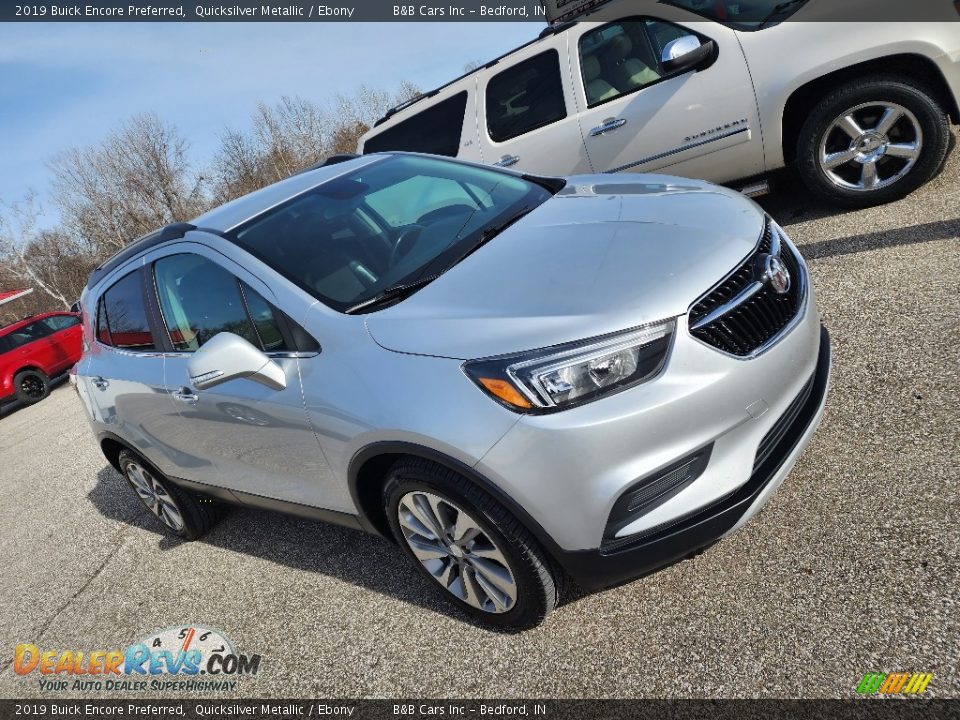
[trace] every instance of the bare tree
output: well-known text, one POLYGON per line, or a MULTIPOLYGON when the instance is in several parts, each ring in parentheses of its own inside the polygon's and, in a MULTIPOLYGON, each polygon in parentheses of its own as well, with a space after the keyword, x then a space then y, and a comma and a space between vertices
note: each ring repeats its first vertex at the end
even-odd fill
POLYGON ((55 158, 50 166, 54 176, 53 185, 66 232, 104 256, 112 254, 137 237, 171 222, 187 220, 207 207, 204 177, 193 170, 187 156, 188 145, 175 128, 154 115, 136 115, 97 147, 67 150, 55 158))
POLYGON ((42 293, 30 304, 38 304, 46 310, 55 305, 65 309, 78 299, 90 272, 97 263, 97 259, 90 249, 61 230, 40 230, 38 224, 40 209, 33 196, 28 196, 24 201, 3 207, 3 213, 0 217, 0 256, 3 271, 2 282, 32 288, 42 293), (43 295, 47 301, 40 300, 43 295))
POLYGON ((213 162, 214 196, 219 203, 246 193, 286 177, 332 154, 354 152, 361 135, 392 106, 418 95, 420 91, 410 82, 403 82, 394 93, 361 85, 354 94, 336 96, 331 102, 322 106, 301 98, 284 97, 274 105, 259 104, 252 118, 252 129, 248 132, 228 128, 221 137, 221 146, 213 162))

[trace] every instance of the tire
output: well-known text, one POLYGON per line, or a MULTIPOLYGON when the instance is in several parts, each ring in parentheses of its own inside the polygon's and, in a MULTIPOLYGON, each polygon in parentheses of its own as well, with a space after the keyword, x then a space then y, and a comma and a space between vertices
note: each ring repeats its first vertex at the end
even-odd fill
POLYGON ((16 374, 14 381, 14 385, 17 399, 23 404, 28 405, 38 402, 44 399, 49 395, 50 389, 50 380, 46 374, 38 370, 25 370, 16 374))
POLYGON ((949 128, 947 115, 930 90, 906 78, 891 76, 872 76, 857 80, 833 90, 814 107, 801 129, 797 150, 797 166, 802 178, 811 191, 832 203, 849 207, 867 207, 900 199, 930 180, 941 168, 949 149, 949 128), (853 117, 855 124, 844 123, 841 119, 853 117), (887 128, 882 121, 888 117, 892 124, 887 128), (873 179, 868 166, 873 166, 876 175, 873 179))
POLYGON ((129 450, 122 450, 118 458, 121 471, 128 483, 141 501, 162 524, 170 532, 186 540, 196 540, 210 530, 216 519, 216 506, 210 501, 198 499, 180 489, 137 454, 129 450))
POLYGON ((417 458, 402 458, 390 469, 384 486, 383 501, 391 529, 399 545, 410 558, 419 572, 451 602, 470 616, 493 628, 515 631, 531 628, 541 623, 556 605, 562 572, 553 568, 551 561, 523 525, 494 499, 460 474, 435 463, 417 458), (417 518, 426 513, 435 520, 442 516, 446 537, 442 540, 417 518), (451 537, 469 527, 468 532, 459 534, 472 538, 461 545, 451 537), (418 558, 408 538, 412 538, 425 560, 418 558))

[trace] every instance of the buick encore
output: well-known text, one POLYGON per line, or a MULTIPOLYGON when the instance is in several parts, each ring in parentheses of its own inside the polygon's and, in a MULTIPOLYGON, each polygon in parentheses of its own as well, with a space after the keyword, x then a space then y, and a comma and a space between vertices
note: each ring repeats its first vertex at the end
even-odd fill
POLYGON ((517 629, 536 625, 549 613, 566 578, 592 589, 620 583, 689 555, 740 527, 763 506, 793 466, 820 422, 827 390, 831 354, 803 260, 781 228, 750 200, 723 187, 665 176, 544 178, 432 156, 390 152, 327 162, 204 214, 139 239, 93 272, 82 299, 84 352, 75 381, 103 453, 165 527, 188 540, 208 530, 218 501, 279 510, 381 534, 396 541, 421 573, 458 607, 494 626, 517 629))

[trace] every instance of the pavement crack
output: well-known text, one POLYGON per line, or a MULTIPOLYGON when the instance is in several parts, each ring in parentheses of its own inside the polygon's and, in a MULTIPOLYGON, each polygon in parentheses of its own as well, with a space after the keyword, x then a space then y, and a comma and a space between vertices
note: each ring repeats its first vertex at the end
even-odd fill
MULTIPOLYGON (((47 630, 60 615, 78 598, 103 571, 124 544, 124 537, 127 528, 123 526, 118 529, 113 546, 95 570, 85 582, 34 632, 37 642, 41 640, 47 630)), ((10 657, 0 668, 0 674, 5 673, 15 659, 10 657)))

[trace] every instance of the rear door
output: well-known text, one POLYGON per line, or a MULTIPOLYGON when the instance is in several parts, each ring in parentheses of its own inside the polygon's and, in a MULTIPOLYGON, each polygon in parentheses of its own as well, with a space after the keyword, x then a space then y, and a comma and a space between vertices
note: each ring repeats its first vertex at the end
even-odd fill
POLYGON ((101 429, 115 434, 132 445, 164 473, 178 476, 181 467, 204 463, 203 458, 184 458, 164 441, 177 419, 176 411, 163 385, 164 356, 155 339, 148 316, 148 304, 145 290, 143 268, 139 267, 126 272, 120 271, 110 280, 107 288, 100 296, 96 307, 87 309, 94 314, 91 323, 92 337, 88 343, 88 350, 77 369, 78 380, 90 401, 88 407, 101 429))
POLYGON ((717 23, 673 23, 650 17, 630 17, 606 24, 582 23, 569 31, 571 74, 575 79, 577 98, 583 109, 579 117, 586 150, 595 172, 660 172, 721 182, 725 182, 763 172, 764 164, 761 134, 754 91, 747 65, 735 32, 717 23), (713 64, 700 70, 671 74, 664 70, 661 60, 664 48, 671 41, 687 35, 697 35, 702 42, 713 39, 719 50, 713 64))
POLYGON ((54 372, 58 373, 68 369, 79 360, 82 348, 81 329, 81 320, 77 315, 64 313, 48 316, 43 321, 51 331, 49 338, 51 358, 55 365, 54 372))
POLYGON ((546 175, 566 175, 591 172, 591 166, 584 150, 583 140, 577 118, 577 104, 567 70, 567 33, 551 37, 549 42, 535 44, 536 52, 517 60, 511 56, 509 65, 503 60, 478 76, 478 129, 484 162, 531 173, 546 175))

